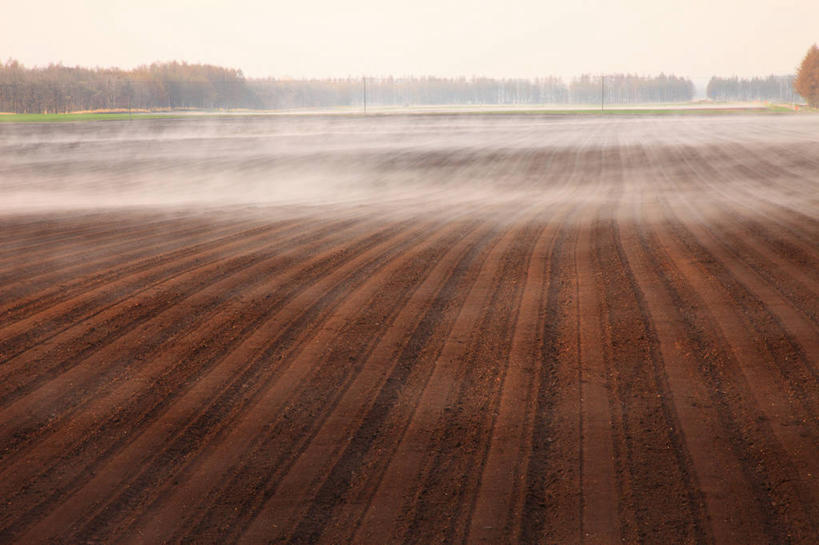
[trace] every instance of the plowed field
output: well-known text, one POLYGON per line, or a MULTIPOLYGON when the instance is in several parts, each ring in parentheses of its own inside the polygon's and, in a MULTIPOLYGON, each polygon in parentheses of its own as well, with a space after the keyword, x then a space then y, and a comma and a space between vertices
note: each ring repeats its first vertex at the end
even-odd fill
POLYGON ((297 117, 4 126, 0 135, 0 394, 0 543, 307 543, 815 544, 819 537, 819 116, 560 117, 463 115, 365 118, 297 117))

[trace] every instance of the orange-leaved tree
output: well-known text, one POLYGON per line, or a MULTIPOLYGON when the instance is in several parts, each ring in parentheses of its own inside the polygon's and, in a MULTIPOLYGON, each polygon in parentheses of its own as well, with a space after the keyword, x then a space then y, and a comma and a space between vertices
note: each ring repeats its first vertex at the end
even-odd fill
POLYGON ((797 93, 801 95, 811 107, 819 107, 819 48, 815 43, 808 51, 798 71, 797 76, 794 82, 794 87, 797 93))

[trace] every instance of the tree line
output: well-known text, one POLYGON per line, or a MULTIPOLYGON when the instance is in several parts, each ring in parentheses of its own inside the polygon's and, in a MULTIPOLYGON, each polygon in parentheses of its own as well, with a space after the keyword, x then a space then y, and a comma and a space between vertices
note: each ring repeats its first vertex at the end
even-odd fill
POLYGON ((738 101, 761 100, 775 102, 800 102, 801 98, 794 89, 795 75, 789 75, 779 76, 771 75, 765 78, 758 77, 743 79, 736 77, 712 77, 707 85, 706 92, 708 98, 719 101, 738 101))
POLYGON ((362 105, 366 97, 369 104, 388 106, 472 104, 492 105, 539 104, 599 104, 603 93, 606 102, 624 104, 691 100, 694 95, 694 86, 690 79, 662 74, 655 77, 645 77, 634 75, 616 74, 603 77, 586 75, 574 79, 567 85, 561 78, 553 77, 529 79, 457 78, 417 77, 395 78, 363 78, 299 80, 267 79, 250 81, 249 85, 264 106, 271 109, 362 105))
MULTIPOLYGON (((210 65, 179 62, 154 63, 133 69, 68 67, 58 64, 29 69, 13 59, 0 66, 0 111, 23 113, 57 113, 86 110, 226 109, 232 108, 283 109, 360 106, 364 103, 381 106, 444 105, 587 104, 629 104, 691 101, 694 96, 694 84, 690 79, 674 75, 642 76, 631 74, 583 75, 566 82, 557 76, 529 79, 410 77, 311 79, 248 79, 239 70, 210 65)), ((799 102, 794 75, 772 76, 763 78, 712 77, 707 86, 707 96, 714 100, 766 100, 780 102, 799 102)), ((805 57, 812 70, 802 69, 803 90, 807 94, 813 93, 807 84, 819 54, 814 52, 805 57)))
POLYGON ((291 79, 273 79, 251 80, 249 85, 264 106, 271 109, 311 107, 356 106, 364 104, 365 96, 368 104, 388 106, 476 104, 518 104, 567 103, 568 90, 563 81, 555 77, 530 79, 456 78, 422 77, 386 77, 376 78, 361 78, 295 80, 291 79))
POLYGON ((771 75, 766 78, 758 78, 742 79, 735 77, 730 78, 712 77, 708 84, 706 92, 708 97, 714 100, 766 100, 776 102, 805 102, 815 108, 819 108, 819 48, 815 43, 808 50, 796 74, 780 76, 771 75))
POLYGON ((200 109, 260 107, 260 103, 248 88, 241 71, 217 66, 174 62, 145 65, 131 70, 73 67, 52 64, 43 68, 26 68, 14 59, 0 65, 0 111, 23 113, 59 113, 84 110, 169 109, 194 108, 200 109))
POLYGON ((621 74, 607 75, 601 85, 600 76, 584 75, 567 83, 557 76, 529 79, 406 77, 315 79, 247 79, 240 70, 210 65, 179 62, 156 63, 132 69, 68 67, 58 64, 29 69, 13 59, 0 66, 0 111, 22 113, 58 113, 87 110, 223 109, 231 108, 280 109, 350 106, 361 106, 366 100, 369 104, 385 106, 477 104, 498 105, 525 104, 578 104, 599 103, 603 92, 607 103, 622 103, 685 101, 693 97, 693 84, 689 79, 663 75, 649 77, 621 74))
POLYGON ((612 75, 598 76, 584 75, 572 81, 569 86, 569 92, 570 102, 579 104, 598 103, 628 104, 643 103, 684 102, 692 100, 695 92, 694 84, 690 79, 676 76, 663 74, 653 77, 645 77, 627 74, 614 74, 612 75))

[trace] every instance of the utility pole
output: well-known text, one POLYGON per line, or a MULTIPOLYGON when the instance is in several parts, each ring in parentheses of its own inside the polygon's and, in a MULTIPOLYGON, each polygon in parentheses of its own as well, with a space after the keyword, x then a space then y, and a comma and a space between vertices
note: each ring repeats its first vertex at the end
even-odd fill
POLYGON ((363 86, 363 104, 364 114, 366 114, 367 108, 367 93, 366 80, 366 76, 362 76, 363 86))
POLYGON ((604 111, 604 79, 605 75, 601 74, 601 113, 605 112, 604 111))

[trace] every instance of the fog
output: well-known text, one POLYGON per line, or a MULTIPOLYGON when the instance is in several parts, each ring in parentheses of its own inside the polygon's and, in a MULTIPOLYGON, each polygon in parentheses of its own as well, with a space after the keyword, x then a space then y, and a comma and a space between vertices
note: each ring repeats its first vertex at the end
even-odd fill
MULTIPOLYGON (((638 197, 640 184, 653 185, 684 180, 696 174, 685 152, 722 169, 721 185, 743 184, 749 176, 740 163, 749 157, 764 167, 776 154, 777 176, 807 176, 814 165, 803 158, 815 153, 819 137, 819 120, 814 116, 776 116, 754 115, 664 117, 626 116, 476 115, 281 116, 194 117, 178 119, 49 124, 5 124, 0 127, 0 201, 3 212, 149 207, 182 208, 234 207, 259 209, 274 206, 296 206, 321 209, 360 206, 436 211, 446 214, 458 204, 567 201, 588 202, 600 199, 607 187, 626 185, 638 197), (725 155, 724 150, 740 148, 739 155, 725 155)), ((796 199, 792 206, 806 206, 796 199)), ((675 185, 676 192, 688 186, 675 185)))

